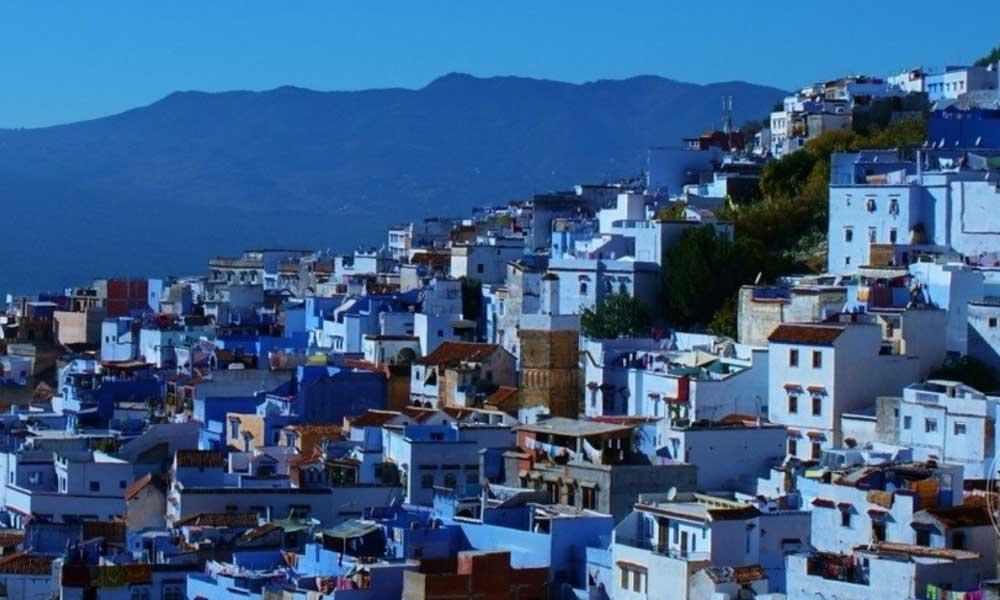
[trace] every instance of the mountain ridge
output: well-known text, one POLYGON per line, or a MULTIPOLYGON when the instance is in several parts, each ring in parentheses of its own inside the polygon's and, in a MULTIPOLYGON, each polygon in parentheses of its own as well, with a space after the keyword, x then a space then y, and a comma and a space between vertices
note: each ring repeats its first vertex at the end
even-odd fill
POLYGON ((648 146, 678 144, 682 136, 696 134, 721 120, 721 96, 735 96, 735 121, 764 117, 784 91, 738 81, 696 85, 651 75, 577 83, 514 76, 482 77, 450 72, 417 89, 390 88, 350 91, 320 91, 284 85, 270 90, 177 91, 147 105, 94 119, 39 128, 0 130, 0 193, 18 231, 0 240, 0 248, 36 265, 35 269, 8 265, 0 274, 0 292, 74 283, 93 277, 154 267, 153 273, 202 271, 208 255, 290 240, 317 247, 347 249, 359 243, 382 243, 384 228, 394 222, 438 214, 463 217, 474 206, 499 203, 584 182, 599 182, 639 173, 648 146), (96 236, 73 261, 76 268, 62 267, 31 244, 24 231, 62 240, 96 236), (124 253, 102 226, 124 238, 140 240, 144 247, 124 253), (99 214, 96 231, 80 231, 77 223, 90 221, 99 214), (150 265, 144 254, 167 258, 163 264, 150 265))

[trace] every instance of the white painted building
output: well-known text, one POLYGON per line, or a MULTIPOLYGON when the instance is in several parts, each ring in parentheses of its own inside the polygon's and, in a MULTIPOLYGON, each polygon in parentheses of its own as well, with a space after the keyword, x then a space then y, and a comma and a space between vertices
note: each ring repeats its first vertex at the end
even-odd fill
POLYGON ((698 489, 709 491, 732 490, 753 490, 758 477, 766 477, 771 467, 781 462, 785 458, 786 438, 785 427, 738 416, 715 422, 697 422, 684 427, 678 426, 667 426, 663 431, 658 454, 669 459, 697 466, 698 489))
POLYGON ((819 458, 822 449, 841 446, 844 437, 841 428, 841 416, 874 404, 876 396, 894 395, 906 385, 923 379, 928 371, 942 362, 945 355, 943 339, 946 312, 933 309, 914 309, 877 314, 841 315, 842 321, 817 324, 783 324, 777 327, 769 338, 768 414, 771 421, 789 427, 788 454, 806 460, 819 458))
POLYGON ((456 245, 452 247, 450 274, 456 278, 467 277, 485 284, 503 283, 506 273, 506 264, 524 256, 524 239, 520 237, 501 237, 489 236, 479 238, 475 243, 456 245))
MULTIPOLYGON (((968 479, 984 479, 989 476, 1000 436, 996 423, 1000 407, 1000 398, 985 395, 970 387, 957 382, 936 380, 931 380, 923 383, 914 383, 905 388, 898 405, 898 417, 889 429, 898 431, 897 445, 911 448, 915 459, 932 459, 962 466, 968 479)), ((893 418, 887 414, 884 418, 893 418)))
POLYGON ((1000 202, 1000 171, 958 169, 960 159, 942 154, 921 158, 919 167, 911 163, 894 164, 891 171, 879 171, 870 175, 864 174, 881 168, 877 161, 862 162, 864 154, 834 155, 833 162, 847 164, 856 159, 853 172, 831 178, 829 198, 828 255, 828 272, 834 274, 852 274, 861 266, 870 264, 872 246, 899 246, 898 259, 903 266, 914 262, 921 252, 942 253, 953 252, 977 261, 981 255, 995 253, 1000 246, 1000 213, 994 209, 1000 202))
POLYGON ((665 425, 675 422, 683 423, 705 419, 714 421, 733 413, 756 415, 765 413, 767 400, 768 350, 733 344, 731 340, 710 335, 677 332, 660 343, 650 339, 586 340, 585 381, 585 413, 590 416, 626 415, 642 417, 665 418, 665 425))
POLYGON ((992 571, 978 569, 979 555, 973 552, 957 550, 946 550, 901 544, 883 544, 858 549, 852 556, 821 554, 794 554, 787 558, 787 593, 789 598, 836 598, 840 600, 911 600, 915 598, 927 598, 928 585, 935 585, 937 590, 977 590, 981 580, 993 577, 992 571))

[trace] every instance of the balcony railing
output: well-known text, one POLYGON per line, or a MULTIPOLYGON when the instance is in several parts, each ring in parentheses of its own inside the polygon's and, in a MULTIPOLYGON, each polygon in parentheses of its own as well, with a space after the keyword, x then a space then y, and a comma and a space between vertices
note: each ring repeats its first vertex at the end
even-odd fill
POLYGON ((614 538, 614 543, 619 544, 633 548, 643 549, 662 556, 667 556, 678 560, 691 561, 696 561, 707 560, 711 557, 709 552, 683 551, 669 548, 667 544, 655 543, 650 537, 625 536, 616 534, 614 538))

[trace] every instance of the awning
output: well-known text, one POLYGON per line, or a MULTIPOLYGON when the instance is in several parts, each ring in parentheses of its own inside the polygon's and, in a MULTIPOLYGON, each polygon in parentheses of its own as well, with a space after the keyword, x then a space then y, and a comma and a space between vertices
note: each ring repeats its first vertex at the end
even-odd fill
POLYGON ((786 391, 797 390, 801 390, 802 388, 801 384, 795 383, 785 383, 783 387, 786 391))
POLYGON ((810 503, 814 506, 826 508, 834 508, 836 504, 832 501, 820 498, 816 498, 810 503))
POLYGON ((359 538, 379 530, 379 525, 375 523, 356 520, 348 520, 330 529, 323 530, 323 535, 334 538, 343 539, 359 538))
POLYGON ((811 385, 806 388, 810 393, 815 394, 826 394, 826 387, 819 385, 811 385))
POLYGON ((811 432, 807 432, 807 436, 812 439, 817 440, 825 439, 825 434, 821 432, 809 431, 811 432))

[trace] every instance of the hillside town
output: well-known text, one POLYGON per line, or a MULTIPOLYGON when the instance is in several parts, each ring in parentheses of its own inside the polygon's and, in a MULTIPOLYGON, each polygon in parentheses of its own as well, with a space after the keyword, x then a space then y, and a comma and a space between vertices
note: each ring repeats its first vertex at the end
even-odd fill
POLYGON ((618 181, 580 182, 573 188, 398 225, 350 254, 300 248, 261 248, 207 260, 203 273, 177 277, 108 277, 53 293, 7 298, 0 328, 0 598, 164 600, 746 599, 935 600, 1000 598, 996 477, 1000 459, 1000 62, 983 65, 909 70, 890 76, 845 76, 798 89, 755 124, 733 124, 733 98, 722 98, 718 126, 648 149, 645 171, 618 181))

